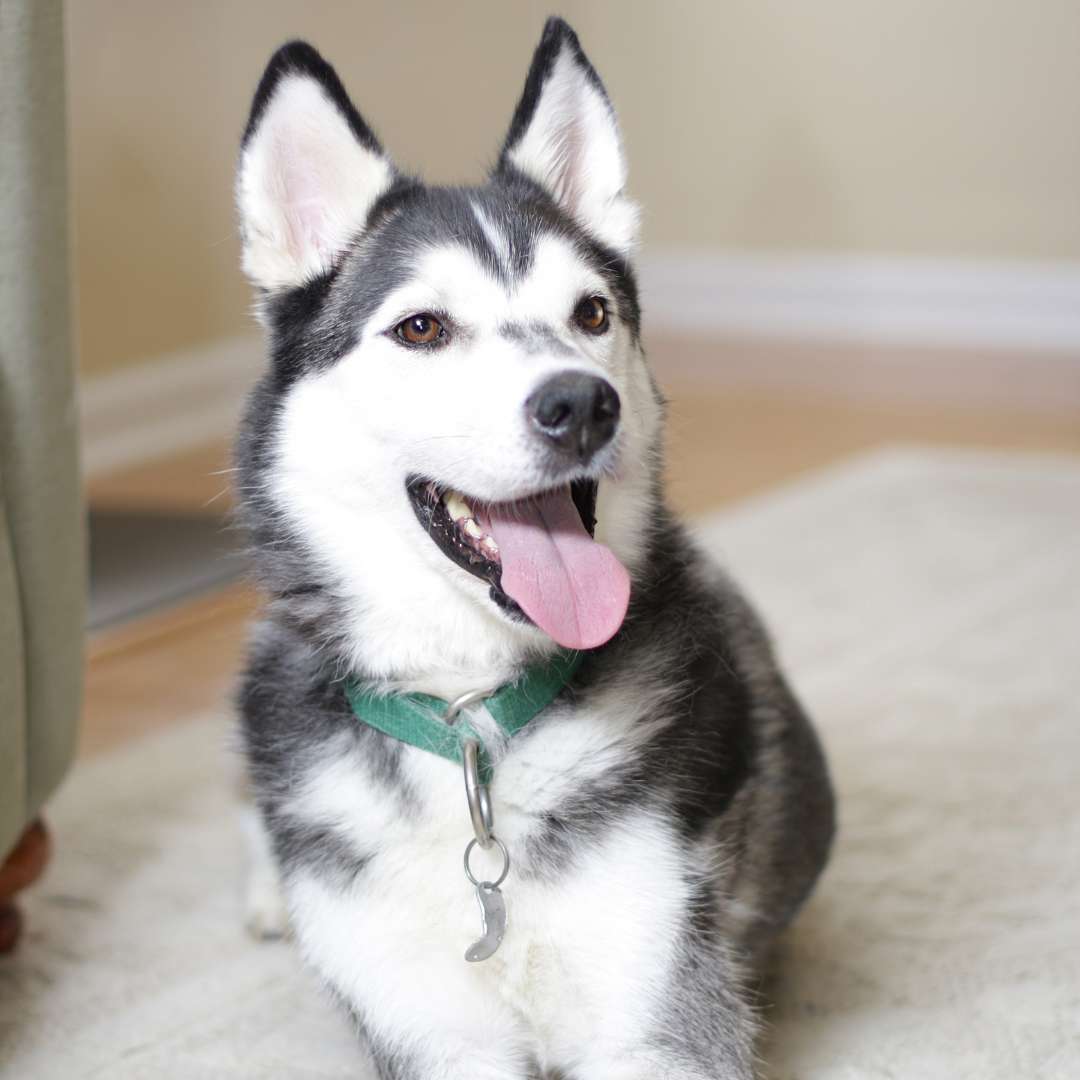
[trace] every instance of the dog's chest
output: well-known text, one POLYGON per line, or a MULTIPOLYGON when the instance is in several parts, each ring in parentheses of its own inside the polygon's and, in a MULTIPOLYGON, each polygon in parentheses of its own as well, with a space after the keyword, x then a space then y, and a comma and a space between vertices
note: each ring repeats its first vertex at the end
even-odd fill
MULTIPOLYGON (((511 863, 502 887, 508 924, 501 946, 489 960, 468 964, 464 953, 481 934, 481 909, 462 862, 473 835, 461 767, 411 747, 403 753, 396 785, 374 776, 361 760, 346 755, 312 770, 292 808, 314 831, 346 842, 361 857, 362 869, 350 880, 304 871, 292 875, 289 892, 298 936, 304 949, 321 964, 341 965, 341 978, 363 982, 363 970, 445 970, 448 981, 486 986, 540 1029, 586 1022, 605 999, 665 981, 656 957, 672 954, 670 948, 650 945, 678 935, 688 916, 690 891, 674 825, 664 813, 632 801, 591 814, 588 804, 597 779, 608 775, 637 751, 626 729, 595 716, 566 718, 511 746, 497 765, 492 790, 495 834, 505 844, 511 863), (342 960, 342 945, 360 934, 365 942, 361 969, 342 960)), ((474 850, 471 865, 477 880, 495 880, 501 869, 500 853, 474 850)))
MULTIPOLYGON (((401 753, 391 769, 367 751, 371 746, 344 739, 328 741, 318 753, 312 754, 301 776, 295 778, 283 807, 288 816, 351 847, 364 865, 364 877, 376 877, 379 863, 393 864, 388 852, 410 852, 413 859, 425 863, 451 852, 460 867, 465 845, 474 837, 462 766, 410 744, 393 744, 401 753)), ((541 865, 551 873, 562 872, 561 862, 573 862, 579 841, 566 821, 586 822, 601 789, 606 793, 609 811, 611 790, 619 788, 619 775, 631 769, 650 730, 637 724, 634 717, 601 704, 586 710, 553 707, 541 720, 494 752, 495 767, 490 789, 495 816, 494 832, 516 852, 520 870, 542 878, 541 865), (544 842, 555 823, 564 841, 562 861, 554 857, 555 840, 544 842)))

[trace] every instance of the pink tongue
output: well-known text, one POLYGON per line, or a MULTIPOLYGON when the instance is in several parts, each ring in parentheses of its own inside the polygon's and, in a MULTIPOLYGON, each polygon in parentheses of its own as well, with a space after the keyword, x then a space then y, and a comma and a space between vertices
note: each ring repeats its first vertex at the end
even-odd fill
POLYGON ((630 576, 611 551, 589 537, 567 487, 564 491, 511 503, 495 504, 488 509, 489 527, 498 545, 501 564, 501 589, 518 603, 522 610, 560 645, 575 649, 590 649, 605 643, 617 632, 626 615, 630 591, 630 576))

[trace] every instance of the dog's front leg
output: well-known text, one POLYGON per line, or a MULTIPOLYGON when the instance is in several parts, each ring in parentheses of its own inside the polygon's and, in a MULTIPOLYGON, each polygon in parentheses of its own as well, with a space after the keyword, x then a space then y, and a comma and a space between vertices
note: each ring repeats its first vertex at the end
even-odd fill
POLYGON ((322 976, 358 1023, 380 1075, 387 1080, 525 1080, 537 1076, 538 1047, 534 1034, 497 991, 501 957, 475 964, 464 960, 465 949, 480 923, 475 897, 467 885, 463 890, 456 872, 427 891, 422 882, 391 874, 383 877, 377 865, 371 865, 346 887, 300 870, 287 878, 287 892, 295 938, 307 962, 322 976), (461 932, 448 938, 447 926, 461 923, 461 932))
MULTIPOLYGON (((636 1043, 612 1042, 600 1034, 572 1063, 573 1080, 753 1080, 757 1075, 753 1061, 753 1047, 755 1028, 738 1009, 730 1010, 721 1005, 716 1015, 704 1017, 696 1007, 683 1019, 674 1012, 663 1021, 671 1026, 664 1032, 654 1030, 636 1043)), ((572 1075, 567 1069, 557 1068, 553 1075, 572 1075)))
MULTIPOLYGON (((517 882, 515 912, 518 938, 538 942, 528 955, 527 969, 546 1052, 545 1063, 554 1074, 590 1080, 753 1080, 756 1025, 746 1001, 741 966, 714 925, 714 896, 703 876, 691 869, 704 863, 703 854, 679 837, 677 820, 648 807, 628 813, 569 862, 532 890, 517 882)), ((508 940, 506 951, 512 957, 516 941, 508 940)))
POLYGON ((246 926, 251 936, 261 940, 283 937, 288 928, 288 919, 278 866, 262 816, 254 805, 248 804, 241 808, 238 814, 240 830, 248 855, 248 871, 244 901, 246 926))

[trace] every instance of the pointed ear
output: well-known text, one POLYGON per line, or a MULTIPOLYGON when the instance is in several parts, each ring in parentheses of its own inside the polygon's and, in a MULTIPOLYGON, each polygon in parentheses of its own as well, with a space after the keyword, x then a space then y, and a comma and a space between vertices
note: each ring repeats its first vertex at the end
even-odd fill
POLYGON ((617 122, 607 93, 568 23, 554 16, 548 20, 528 74, 523 95, 517 107, 499 161, 498 169, 515 168, 542 185, 572 217, 603 243, 626 255, 637 237, 638 208, 624 195, 626 168, 617 122))
POLYGON ((373 204, 395 179, 394 167, 346 94, 335 72, 310 45, 296 40, 280 48, 272 58, 257 89, 241 149, 236 191, 242 224, 244 270, 256 284, 270 291, 295 286, 331 270, 353 236, 361 229, 373 204))

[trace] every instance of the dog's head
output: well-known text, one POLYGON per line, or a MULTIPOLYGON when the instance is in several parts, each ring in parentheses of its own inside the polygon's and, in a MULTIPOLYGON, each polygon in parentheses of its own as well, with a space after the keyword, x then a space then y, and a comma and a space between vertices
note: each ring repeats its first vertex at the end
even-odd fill
POLYGON ((333 70, 305 43, 291 43, 275 53, 259 86, 242 146, 238 182, 246 271, 259 289, 258 311, 270 339, 273 367, 252 400, 241 450, 242 491, 257 538, 276 568, 268 583, 283 596, 322 595, 350 661, 377 676, 406 678, 438 665, 455 670, 505 667, 559 645, 596 647, 618 632, 655 509, 660 405, 640 348, 637 296, 629 261, 636 234, 637 210, 624 194, 625 164, 613 110, 601 83, 567 24, 553 18, 547 24, 496 166, 482 187, 434 188, 399 173, 348 98, 333 70))

